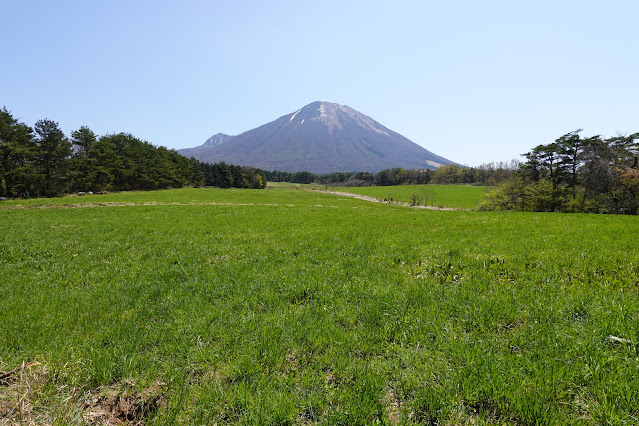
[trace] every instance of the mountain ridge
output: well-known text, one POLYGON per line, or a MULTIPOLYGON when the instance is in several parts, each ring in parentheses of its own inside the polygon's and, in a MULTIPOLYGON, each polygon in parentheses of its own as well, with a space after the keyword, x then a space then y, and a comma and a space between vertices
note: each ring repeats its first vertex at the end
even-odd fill
POLYGON ((235 136, 225 134, 223 133, 217 133, 206 140, 204 144, 201 146, 215 146, 225 142, 234 137, 235 136))
POLYGON ((334 103, 316 101, 263 125, 232 137, 214 145, 206 144, 220 134, 215 135, 201 146, 179 150, 180 154, 194 157, 201 161, 212 162, 224 161, 268 170, 297 171, 308 171, 319 174, 341 171, 347 172, 358 171, 376 172, 383 169, 398 167, 410 169, 433 169, 441 165, 456 163, 433 153, 350 107, 334 103))

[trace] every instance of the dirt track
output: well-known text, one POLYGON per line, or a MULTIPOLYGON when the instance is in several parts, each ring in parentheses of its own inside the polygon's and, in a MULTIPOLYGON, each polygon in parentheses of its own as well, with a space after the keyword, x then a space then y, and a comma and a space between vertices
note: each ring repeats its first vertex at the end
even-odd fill
POLYGON ((368 196, 352 193, 336 191, 326 191, 322 190, 321 192, 354 198, 371 202, 381 203, 388 204, 399 205, 407 207, 417 208, 431 210, 452 211, 461 209, 442 207, 440 207, 419 205, 415 206, 408 204, 410 203, 395 202, 391 202, 374 197, 368 196))

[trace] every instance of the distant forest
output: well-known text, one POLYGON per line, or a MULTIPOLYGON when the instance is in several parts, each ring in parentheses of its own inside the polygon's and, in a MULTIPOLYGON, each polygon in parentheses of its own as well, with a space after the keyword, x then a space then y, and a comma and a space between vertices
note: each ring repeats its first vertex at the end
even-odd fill
POLYGON ((169 149, 155 146, 126 133, 110 134, 99 137, 86 126, 71 133, 70 139, 62 132, 57 122, 47 119, 39 120, 33 128, 17 121, 6 108, 0 109, 0 197, 19 197, 56 196, 67 193, 163 189, 190 186, 207 186, 245 188, 264 188, 267 182, 264 172, 258 169, 227 164, 223 162, 215 164, 204 163, 192 158, 188 159, 169 149))
POLYGON ((268 181, 279 182, 304 183, 315 183, 330 186, 389 186, 409 184, 466 184, 492 186, 497 185, 511 178, 519 168, 521 163, 515 160, 508 162, 489 163, 476 167, 462 167, 454 165, 448 165, 440 167, 435 170, 423 169, 419 170, 399 168, 386 169, 374 174, 367 172, 338 172, 321 175, 317 175, 307 172, 265 171, 268 181))

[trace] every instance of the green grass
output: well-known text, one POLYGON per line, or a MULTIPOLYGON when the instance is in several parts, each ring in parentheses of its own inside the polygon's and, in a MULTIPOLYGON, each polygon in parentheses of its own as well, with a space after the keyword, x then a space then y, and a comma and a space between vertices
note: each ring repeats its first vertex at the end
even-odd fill
POLYGON ((329 188, 337 191, 348 192, 375 197, 384 200, 407 203, 440 207, 444 207, 466 209, 473 209, 478 205, 487 188, 483 186, 457 185, 430 185, 373 186, 369 187, 341 187, 329 188))
POLYGON ((635 243, 639 225, 635 217, 462 211, 430 211, 373 203, 324 193, 274 187, 270 190, 187 189, 0 203, 0 370, 7 371, 33 360, 44 364, 0 387, 0 417, 18 420, 17 395, 28 389, 28 404, 21 415, 43 423, 69 424, 87 420, 93 403, 117 397, 138 407, 134 419, 153 424, 310 424, 424 423, 429 424, 637 424, 639 413, 639 246, 635 243), (94 205, 86 208, 53 208, 80 203, 94 205))
POLYGON ((314 198, 310 196, 306 198, 299 193, 303 191, 283 191, 283 189, 307 189, 308 185, 285 184, 288 186, 275 187, 279 190, 276 198, 269 191, 236 189, 221 190, 208 188, 188 188, 176 190, 166 190, 110 193, 79 196, 67 196, 55 198, 12 199, 0 202, 0 209, 44 207, 59 207, 83 205, 85 206, 96 205, 103 203, 118 203, 122 204, 131 203, 139 204, 146 203, 182 204, 187 203, 228 203, 232 204, 263 203, 286 203, 296 200, 314 198))

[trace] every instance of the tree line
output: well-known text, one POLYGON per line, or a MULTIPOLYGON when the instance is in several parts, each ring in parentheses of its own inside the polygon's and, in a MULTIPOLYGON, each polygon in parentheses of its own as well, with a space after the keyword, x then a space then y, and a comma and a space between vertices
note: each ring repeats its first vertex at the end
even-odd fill
POLYGON ((623 136, 604 138, 599 135, 585 138, 579 135, 580 129, 566 134, 549 144, 539 145, 524 155, 526 162, 521 165, 513 176, 487 195, 482 209, 559 212, 582 212, 632 214, 639 214, 639 133, 623 136))
POLYGON ((477 167, 462 167, 455 165, 441 166, 435 170, 394 168, 386 169, 373 174, 368 172, 336 172, 328 174, 318 175, 305 171, 298 172, 266 171, 268 181, 299 183, 307 184, 312 183, 331 186, 387 186, 411 184, 465 184, 494 186, 509 179, 519 167, 519 162, 514 160, 510 162, 487 163, 477 167))
POLYGON ((264 188, 266 184, 265 173, 258 169, 227 164, 223 162, 215 164, 204 163, 192 158, 187 158, 170 149, 155 146, 128 133, 121 133, 98 136, 86 126, 72 132, 69 139, 63 132, 57 122, 47 119, 37 121, 33 128, 16 120, 6 108, 0 109, 0 196, 18 197, 57 196, 65 193, 163 189, 190 186, 206 186, 248 188, 264 188))

